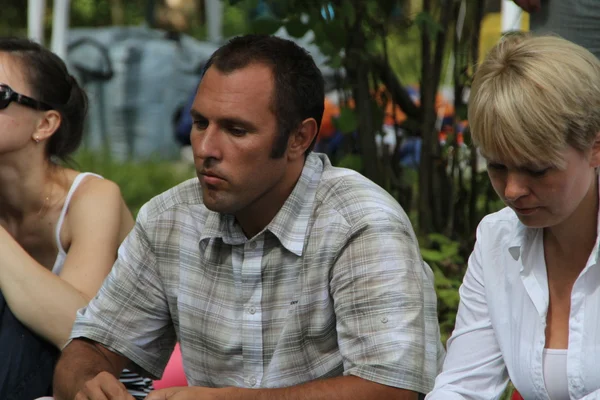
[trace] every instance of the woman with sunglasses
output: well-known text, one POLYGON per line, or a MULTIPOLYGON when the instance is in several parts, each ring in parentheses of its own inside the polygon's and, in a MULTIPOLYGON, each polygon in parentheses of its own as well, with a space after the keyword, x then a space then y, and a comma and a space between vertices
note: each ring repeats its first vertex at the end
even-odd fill
MULTIPOLYGON (((0 38, 0 399, 28 400, 50 394, 54 363, 60 349, 66 344, 78 309, 83 307, 94 297, 117 257, 117 248, 135 223, 122 198, 117 185, 94 174, 82 173, 60 165, 79 147, 82 137, 88 98, 59 57, 35 43, 24 39, 0 38)), ((127 381, 131 393, 144 398, 144 388, 150 381, 130 376, 127 381)))

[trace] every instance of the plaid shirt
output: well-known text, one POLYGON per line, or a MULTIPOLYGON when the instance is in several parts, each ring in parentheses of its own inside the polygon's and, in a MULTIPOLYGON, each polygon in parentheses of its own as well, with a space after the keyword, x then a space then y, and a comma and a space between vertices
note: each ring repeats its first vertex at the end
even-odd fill
POLYGON ((307 158, 301 177, 280 211, 264 230, 248 240, 233 217, 209 211, 203 204, 200 184, 195 177, 154 198, 141 209, 135 228, 120 248, 118 260, 98 294, 87 307, 79 311, 71 336, 90 338, 125 356, 152 377, 161 376, 176 340, 180 341, 184 367, 189 384, 193 386, 266 388, 290 386, 321 378, 352 375, 383 384, 425 393, 431 390, 444 353, 440 342, 432 271, 422 260, 410 222, 403 210, 387 192, 354 171, 332 167, 325 155, 310 154, 307 158))

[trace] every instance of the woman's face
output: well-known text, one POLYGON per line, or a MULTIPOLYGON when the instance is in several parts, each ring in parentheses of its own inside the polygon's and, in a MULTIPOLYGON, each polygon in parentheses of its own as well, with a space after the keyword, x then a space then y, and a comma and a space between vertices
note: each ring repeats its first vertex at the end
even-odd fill
POLYGON ((526 165, 512 165, 501 160, 488 159, 488 174, 496 192, 508 207, 513 209, 522 223, 529 227, 543 228, 556 226, 567 221, 579 206, 583 204, 585 199, 595 198, 595 185, 598 150, 593 149, 584 154, 569 146, 564 152, 565 169, 550 168, 526 165))
MULTIPOLYGON (((0 156, 5 154, 14 152, 30 144, 35 144, 32 137, 39 119, 38 111, 28 108, 12 101, 6 108, 0 110, 0 156)), ((34 97, 31 89, 25 79, 19 60, 9 54, 0 52, 0 83, 7 85, 15 91, 19 93, 30 97, 34 97)))

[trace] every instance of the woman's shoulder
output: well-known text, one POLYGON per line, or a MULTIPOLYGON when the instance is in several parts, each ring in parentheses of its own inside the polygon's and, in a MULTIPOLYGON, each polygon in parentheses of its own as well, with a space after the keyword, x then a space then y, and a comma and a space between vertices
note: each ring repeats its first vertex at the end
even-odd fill
POLYGON ((74 178, 72 179, 69 191, 71 197, 65 199, 66 205, 71 222, 85 220, 94 215, 92 219, 103 218, 107 220, 114 218, 121 219, 125 212, 129 212, 122 196, 119 186, 114 182, 95 174, 87 173, 76 173, 74 178))
POLYGON ((122 197, 121 191, 119 187, 116 183, 97 174, 86 172, 80 172, 71 170, 67 172, 68 190, 71 194, 71 203, 70 205, 81 200, 93 201, 96 202, 113 199, 121 199, 122 197))

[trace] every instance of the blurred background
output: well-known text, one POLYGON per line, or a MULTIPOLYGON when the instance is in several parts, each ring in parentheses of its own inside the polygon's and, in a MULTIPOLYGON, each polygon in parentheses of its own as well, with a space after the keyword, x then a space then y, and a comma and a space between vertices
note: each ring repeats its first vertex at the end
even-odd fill
POLYGON ((73 161, 80 170, 97 172, 118 183, 133 214, 152 197, 194 175, 188 136, 191 125, 189 110, 202 67, 212 52, 230 37, 251 32, 274 34, 294 40, 309 50, 326 77, 327 93, 325 115, 316 150, 327 153, 335 165, 355 169, 388 190, 403 205, 417 230, 424 258, 434 270, 438 295, 440 324, 444 341, 451 332, 459 299, 458 290, 474 240, 475 227, 483 216, 502 207, 485 175, 485 165, 472 146, 465 114, 470 84, 477 63, 505 32, 529 29, 529 16, 507 0, 79 0, 0 0, 0 35, 30 36, 61 55, 90 96, 90 110, 84 144, 73 161))

